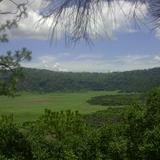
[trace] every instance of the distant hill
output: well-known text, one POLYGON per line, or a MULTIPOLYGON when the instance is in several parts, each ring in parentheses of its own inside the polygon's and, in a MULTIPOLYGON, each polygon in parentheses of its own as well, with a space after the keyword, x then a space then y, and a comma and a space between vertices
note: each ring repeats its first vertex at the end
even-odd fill
POLYGON ((19 84, 18 89, 18 90, 23 91, 33 91, 44 92, 65 91, 70 91, 91 90, 108 90, 106 91, 114 90, 118 90, 128 92, 141 92, 156 87, 160 87, 160 68, 156 68, 145 70, 139 70, 122 72, 104 73, 83 73, 61 72, 57 72, 45 70, 35 69, 30 69, 24 68, 25 76, 21 83, 19 84))

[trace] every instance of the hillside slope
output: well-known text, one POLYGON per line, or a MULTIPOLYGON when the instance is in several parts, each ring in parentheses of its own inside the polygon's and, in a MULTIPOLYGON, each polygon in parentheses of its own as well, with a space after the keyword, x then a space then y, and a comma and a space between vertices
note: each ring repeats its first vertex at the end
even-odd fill
POLYGON ((152 88, 156 87, 160 87, 160 68, 156 68, 145 70, 139 70, 122 72, 104 73, 83 73, 61 72, 57 72, 45 70, 33 69, 29 69, 25 68, 24 71, 25 72, 25 76, 22 81, 18 86, 18 90, 29 91, 47 92, 62 91, 70 91, 91 90, 118 90, 127 92, 134 91, 145 91, 152 88))

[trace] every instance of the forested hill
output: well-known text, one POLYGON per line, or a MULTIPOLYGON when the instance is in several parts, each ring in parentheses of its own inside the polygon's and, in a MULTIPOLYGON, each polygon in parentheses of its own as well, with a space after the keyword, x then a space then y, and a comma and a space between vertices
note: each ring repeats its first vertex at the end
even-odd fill
POLYGON ((160 68, 156 68, 145 70, 139 70, 122 72, 106 73, 83 73, 61 72, 57 72, 45 70, 33 69, 26 69, 25 67, 24 71, 25 73, 25 77, 19 85, 18 88, 19 90, 28 91, 48 92, 61 91, 70 91, 91 90, 112 90, 129 91, 127 92, 134 91, 143 91, 156 87, 160 87, 160 68))

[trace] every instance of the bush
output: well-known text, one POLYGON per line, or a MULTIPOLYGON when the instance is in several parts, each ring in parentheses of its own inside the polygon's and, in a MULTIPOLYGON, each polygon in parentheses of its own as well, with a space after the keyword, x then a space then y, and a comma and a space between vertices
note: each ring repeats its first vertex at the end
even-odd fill
POLYGON ((29 143, 24 136, 20 131, 18 127, 13 123, 13 119, 12 117, 2 116, 0 120, 0 155, 2 155, 9 159, 15 158, 17 159, 26 160, 30 159, 31 160, 32 158, 31 148, 29 143))

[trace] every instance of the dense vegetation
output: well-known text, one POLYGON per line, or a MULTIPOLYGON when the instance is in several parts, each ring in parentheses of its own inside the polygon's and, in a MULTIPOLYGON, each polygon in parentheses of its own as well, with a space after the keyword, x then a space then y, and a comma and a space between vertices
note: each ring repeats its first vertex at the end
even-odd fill
MULTIPOLYGON (((23 74, 21 64, 21 62, 28 61, 30 61, 32 52, 26 49, 27 48, 22 48, 22 49, 14 51, 9 50, 5 53, 1 53, 0 58, 0 95, 10 95, 14 96, 15 93, 17 88, 17 84, 23 74)), ((27 16, 27 8, 28 2, 21 1, 17 2, 13 0, 11 0, 6 3, 10 7, 3 7, 6 5, 4 5, 6 1, 4 0, 0 0, 1 9, 0 10, 0 17, 1 21, 0 26, 0 44, 8 42, 10 36, 8 35, 11 29, 15 28, 18 26, 18 22, 23 18, 27 16)))
POLYGON ((51 112, 50 110, 46 110, 44 115, 41 116, 37 121, 25 123, 21 126, 13 122, 12 117, 1 117, 0 124, 0 159, 3 160, 70 160, 154 160, 159 160, 160 154, 160 90, 156 89, 149 94, 147 101, 143 104, 134 104, 124 110, 120 121, 111 123, 107 123, 96 128, 91 126, 82 119, 81 115, 77 112, 73 112, 69 111, 65 112, 51 112))
POLYGON ((137 102, 137 101, 142 102, 145 100, 145 96, 142 94, 120 94, 118 95, 106 95, 93 97, 87 101, 89 104, 96 105, 111 106, 123 106, 130 105, 137 102))
POLYGON ((19 82, 23 75, 23 70, 20 64, 21 62, 26 61, 30 61, 31 59, 31 51, 30 51, 25 48, 23 48, 23 49, 15 51, 14 53, 10 51, 7 52, 6 55, 1 55, 0 58, 0 95, 14 95, 17 89, 17 83, 19 82))
POLYGON ((142 92, 155 87, 159 87, 160 85, 160 68, 153 68, 155 69, 144 70, 123 72, 105 73, 78 73, 58 72, 54 72, 45 70, 31 69, 25 69, 24 73, 25 77, 18 87, 19 90, 28 91, 48 92, 63 91, 70 91, 91 90, 108 90, 106 91, 113 90, 118 90, 126 92, 142 92))

